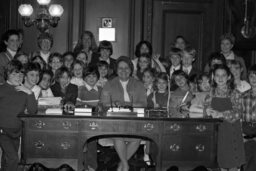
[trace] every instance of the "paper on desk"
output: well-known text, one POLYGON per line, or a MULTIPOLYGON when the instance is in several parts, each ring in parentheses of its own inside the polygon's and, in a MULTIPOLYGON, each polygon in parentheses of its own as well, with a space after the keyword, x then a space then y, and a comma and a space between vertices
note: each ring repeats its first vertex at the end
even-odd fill
POLYGON ((44 98, 39 98, 38 101, 38 105, 41 106, 55 106, 60 105, 60 103, 62 99, 61 97, 48 97, 44 98))
POLYGON ((46 110, 45 113, 47 115, 62 115, 63 112, 62 109, 58 108, 50 108, 46 110))
POLYGON ((93 106, 96 106, 98 104, 99 100, 82 100, 79 98, 77 98, 77 101, 80 102, 93 106))

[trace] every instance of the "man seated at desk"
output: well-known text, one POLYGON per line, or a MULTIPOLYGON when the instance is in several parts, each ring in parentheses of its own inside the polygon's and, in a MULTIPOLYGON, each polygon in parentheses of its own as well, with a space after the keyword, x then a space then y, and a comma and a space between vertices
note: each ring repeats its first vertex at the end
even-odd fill
POLYGON ((20 114, 23 114, 25 110, 30 114, 36 113, 37 109, 37 102, 35 98, 34 93, 23 85, 21 76, 22 72, 22 64, 18 61, 12 61, 7 64, 5 71, 7 78, 7 82, 0 86, 0 112, 1 110, 0 117, 0 145, 3 150, 3 158, 4 160, 2 168, 5 171, 13 171, 17 170, 19 159, 18 160, 19 139, 21 132, 22 123, 16 116, 20 114))
MULTIPOLYGON (((128 57, 120 56, 117 62, 117 77, 110 81, 106 83, 103 89, 101 96, 101 101, 104 106, 113 107, 113 106, 118 107, 122 106, 141 107, 147 107, 146 95, 146 91, 142 83, 131 77, 131 75, 133 72, 133 65, 128 57)), ((121 161, 118 167, 118 171, 128 171, 129 169, 128 161, 136 151, 140 144, 141 139, 129 138, 123 138, 113 138, 115 150, 116 150, 121 161)))

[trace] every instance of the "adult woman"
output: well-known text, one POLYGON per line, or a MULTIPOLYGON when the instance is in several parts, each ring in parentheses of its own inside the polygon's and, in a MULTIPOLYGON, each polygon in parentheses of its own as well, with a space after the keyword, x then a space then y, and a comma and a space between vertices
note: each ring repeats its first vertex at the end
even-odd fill
POLYGON ((242 66, 243 70, 242 76, 241 74, 242 79, 247 79, 247 69, 243 58, 236 55, 232 50, 233 47, 235 43, 235 37, 230 33, 225 33, 227 34, 223 34, 220 38, 221 44, 220 43, 221 51, 221 52, 225 57, 227 61, 227 63, 231 60, 235 60, 240 62, 242 66))
POLYGON ((36 56, 41 56, 46 63, 48 63, 48 58, 50 57, 51 53, 52 52, 50 52, 53 45, 53 38, 51 34, 47 33, 41 33, 37 39, 37 43, 39 48, 39 51, 33 52, 30 58, 32 58, 36 56))
POLYGON ((97 56, 97 46, 94 35, 93 34, 91 31, 84 31, 80 37, 80 39, 79 39, 77 44, 74 49, 74 52, 75 56, 80 52, 82 51, 86 53, 88 57, 88 63, 90 63, 92 58, 95 58, 93 57, 97 56))
MULTIPOLYGON (((101 101, 104 106, 114 106, 112 105, 121 106, 144 107, 146 107, 147 103, 146 98, 146 91, 142 83, 135 79, 131 77, 133 69, 133 65, 128 57, 123 56, 118 59, 117 64, 117 77, 107 82, 103 89, 101 97, 101 101)), ((121 161, 118 168, 118 171, 128 171, 129 169, 128 161, 138 148, 140 143, 140 139, 124 138, 114 138, 114 146, 118 154, 121 161)))

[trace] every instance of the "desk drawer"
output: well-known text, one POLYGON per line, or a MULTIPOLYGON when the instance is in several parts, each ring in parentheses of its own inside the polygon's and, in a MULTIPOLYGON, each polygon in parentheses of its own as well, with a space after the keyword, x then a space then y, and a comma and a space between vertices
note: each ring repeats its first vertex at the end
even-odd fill
POLYGON ((43 157, 50 158, 75 158, 78 154, 77 150, 78 146, 77 144, 78 142, 78 136, 76 133, 72 133, 48 132, 47 133, 41 132, 40 133, 36 132, 30 133, 32 132, 28 132, 26 135, 25 140, 26 141, 25 148, 25 153, 27 156, 27 158, 45 158, 43 157))
POLYGON ((170 132, 174 133, 191 134, 201 134, 210 133, 214 131, 214 124, 210 123, 206 123, 198 122, 199 123, 193 122, 165 122, 164 125, 164 132, 166 133, 170 133, 170 132))
POLYGON ((29 129, 36 130, 56 130, 73 131, 78 131, 78 121, 69 119, 53 119, 51 118, 47 119, 41 118, 37 118, 39 119, 30 119, 29 122, 29 129))
POLYGON ((119 134, 122 133, 134 134, 149 133, 158 133, 160 129, 158 122, 154 121, 136 121, 130 120, 132 121, 116 120, 110 120, 102 122, 101 120, 85 120, 80 123, 80 129, 83 131, 103 132, 108 133, 113 133, 118 132, 119 134))
POLYGON ((196 136, 188 135, 182 136, 179 135, 175 136, 168 136, 164 137, 163 142, 164 142, 162 150, 162 156, 164 161, 208 161, 213 160, 212 157, 216 153, 213 139, 214 138, 209 135, 205 136, 196 136))

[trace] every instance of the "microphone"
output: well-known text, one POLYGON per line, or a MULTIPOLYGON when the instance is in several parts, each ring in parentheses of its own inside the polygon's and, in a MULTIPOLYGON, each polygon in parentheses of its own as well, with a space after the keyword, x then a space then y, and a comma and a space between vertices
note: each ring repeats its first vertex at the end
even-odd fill
POLYGON ((113 113, 113 105, 112 96, 110 94, 110 106, 113 113))

